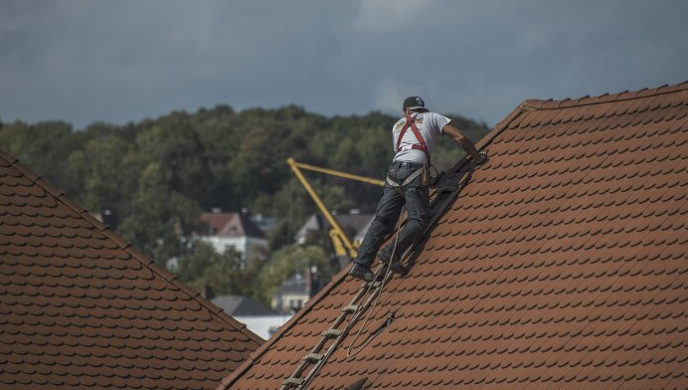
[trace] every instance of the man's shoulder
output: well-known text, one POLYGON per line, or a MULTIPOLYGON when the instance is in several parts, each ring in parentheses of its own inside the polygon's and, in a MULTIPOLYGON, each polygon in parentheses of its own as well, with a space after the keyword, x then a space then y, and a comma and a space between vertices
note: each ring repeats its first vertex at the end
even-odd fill
POLYGON ((429 112, 425 112, 424 114, 429 117, 444 117, 444 115, 435 112, 427 111, 429 112))
POLYGON ((421 113, 417 114, 417 118, 421 118, 434 119, 444 117, 444 115, 435 112, 429 111, 428 111, 421 113))
POLYGON ((403 128, 404 125, 406 121, 405 118, 401 118, 394 124, 393 129, 395 129, 395 130, 403 128))
POLYGON ((436 124, 441 125, 451 122, 451 119, 444 115, 434 112, 427 112, 426 114, 429 121, 436 124))

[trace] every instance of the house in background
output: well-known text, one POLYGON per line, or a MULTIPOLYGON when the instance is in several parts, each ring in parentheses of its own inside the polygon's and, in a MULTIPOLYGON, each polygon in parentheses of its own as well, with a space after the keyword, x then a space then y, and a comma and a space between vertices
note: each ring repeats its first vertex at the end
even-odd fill
MULTIPOLYGON (((299 244, 312 243, 317 243, 331 248, 331 255, 336 258, 340 269, 347 268, 351 260, 345 245, 339 238, 330 224, 321 214, 317 213, 312 215, 299 230, 295 236, 295 242, 299 244)), ((357 248, 365 235, 374 217, 372 214, 363 214, 359 213, 358 209, 352 209, 349 214, 343 214, 333 215, 349 240, 357 248)))
POLYGON ((308 269, 304 274, 298 272, 281 284, 279 289, 273 296, 271 304, 273 310, 279 313, 294 313, 303 308, 307 301, 320 290, 320 284, 314 276, 315 273, 308 269))
MULTIPOLYGON (((363 237, 375 215, 358 213, 355 208, 348 214, 342 214, 334 215, 334 217, 349 238, 355 241, 357 237, 363 237)), ((312 214, 295 235, 295 243, 304 244, 311 235, 318 234, 322 237, 328 237, 331 226, 328 221, 319 214, 312 214)))
POLYGON ((244 259, 256 257, 265 257, 268 246, 268 242, 263 231, 256 226, 247 212, 227 212, 213 211, 215 212, 203 213, 200 219, 208 225, 208 230, 204 233, 198 235, 198 239, 211 243, 218 253, 222 253, 230 247, 232 247, 240 253, 244 259))
POLYGON ((228 295, 226 296, 221 296, 210 299, 212 303, 221 308, 229 315, 234 317, 239 316, 247 317, 248 316, 265 316, 278 314, 271 309, 266 307, 261 303, 250 297, 238 295, 228 295))
POLYGON ((272 337, 276 333, 278 332, 279 328, 292 318, 293 313, 286 313, 282 314, 278 314, 259 316, 238 316, 234 319, 246 325, 247 329, 251 330, 252 332, 266 340, 272 337))
POLYGON ((261 303, 249 297, 233 295, 213 298, 211 302, 224 310, 226 313, 247 326, 247 328, 259 336, 265 339, 269 338, 285 323, 292 317, 293 313, 289 313, 279 314, 273 310, 266 307, 261 303))

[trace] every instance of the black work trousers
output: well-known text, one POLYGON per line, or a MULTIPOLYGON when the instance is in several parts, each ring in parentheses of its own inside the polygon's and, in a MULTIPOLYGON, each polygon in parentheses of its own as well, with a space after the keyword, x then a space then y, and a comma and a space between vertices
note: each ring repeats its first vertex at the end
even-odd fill
MULTIPOLYGON (((388 183, 386 183, 376 211, 376 215, 367 232, 358 250, 358 254, 354 262, 368 267, 373 263, 378 251, 386 238, 395 228, 403 206, 406 202, 408 214, 408 220, 400 234, 394 255, 397 259, 422 236, 429 223, 429 188, 424 179, 425 175, 420 175, 406 186, 401 188, 402 194, 388 183)), ((401 183, 413 173, 423 166, 422 164, 410 162, 394 162, 391 167, 388 176, 397 183, 401 183)), ((391 258, 392 249, 396 238, 383 250, 387 258, 391 258)))

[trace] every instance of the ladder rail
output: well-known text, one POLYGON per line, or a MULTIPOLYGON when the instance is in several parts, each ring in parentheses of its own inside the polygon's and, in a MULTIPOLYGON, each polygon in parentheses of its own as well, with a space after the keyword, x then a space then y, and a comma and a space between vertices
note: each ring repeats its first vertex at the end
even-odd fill
MULTIPOLYGON (((322 333, 320 340, 310 351, 306 356, 319 353, 331 338, 325 335, 328 331, 336 330, 340 331, 338 335, 328 347, 322 357, 305 376, 301 376, 305 370, 312 362, 303 359, 294 372, 285 380, 280 388, 282 390, 286 390, 294 386, 298 389, 304 389, 315 378, 329 358, 336 350, 348 334, 351 328, 356 324, 358 319, 370 305, 378 290, 383 287, 385 283, 392 274, 386 274, 383 282, 376 281, 363 283, 356 294, 335 320, 331 328, 322 333), (347 309, 353 306, 366 295, 367 297, 362 305, 358 305, 358 310, 352 311, 347 309), (337 329, 349 315, 352 315, 344 329, 337 329)), ((376 272, 376 278, 386 267, 380 266, 376 272)))
MULTIPOLYGON (((371 292, 361 310, 357 311, 351 319, 340 336, 336 339, 323 356, 322 360, 316 364, 306 378, 300 388, 305 389, 318 374, 327 361, 347 336, 349 332, 358 321, 360 317, 367 309, 377 295, 375 292, 383 287, 385 283, 381 283, 378 287, 371 292)), ((391 274, 387 274, 384 281, 386 282, 389 277, 391 277, 391 274)), ((380 267, 382 271, 387 267, 380 267)))
MULTIPOLYGON (((345 331, 337 329, 344 321, 346 319, 348 312, 346 311, 342 311, 328 330, 322 333, 320 340, 310 351, 309 355, 312 354, 316 354, 326 345, 328 340, 333 338, 326 334, 328 331, 333 330, 341 331, 334 339, 339 339, 345 336, 345 331)), ((290 377, 286 380, 281 389, 285 390, 291 385, 295 384, 295 381, 287 382, 291 379, 300 379, 302 373, 308 366, 310 362, 302 360, 290 377)), ((357 293, 350 302, 349 306, 351 306, 361 299, 364 293, 369 289, 365 288, 368 283, 364 283, 357 293)))

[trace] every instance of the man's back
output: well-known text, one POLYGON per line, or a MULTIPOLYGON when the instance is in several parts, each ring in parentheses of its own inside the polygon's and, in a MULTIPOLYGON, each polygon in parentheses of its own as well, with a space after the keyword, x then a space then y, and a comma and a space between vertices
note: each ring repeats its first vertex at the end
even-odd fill
MULTIPOLYGON (((424 151, 413 147, 413 145, 419 145, 420 141, 416 137, 413 131, 407 130, 404 134, 397 152, 397 147, 399 136, 406 124, 407 119, 402 117, 393 127, 393 148, 396 154, 393 161, 410 161, 422 164, 427 163, 427 158, 424 151)), ((432 112, 419 112, 412 115, 414 122, 428 149, 428 153, 432 153, 432 149, 436 138, 442 134, 442 128, 450 122, 450 119, 442 115, 432 112)))

